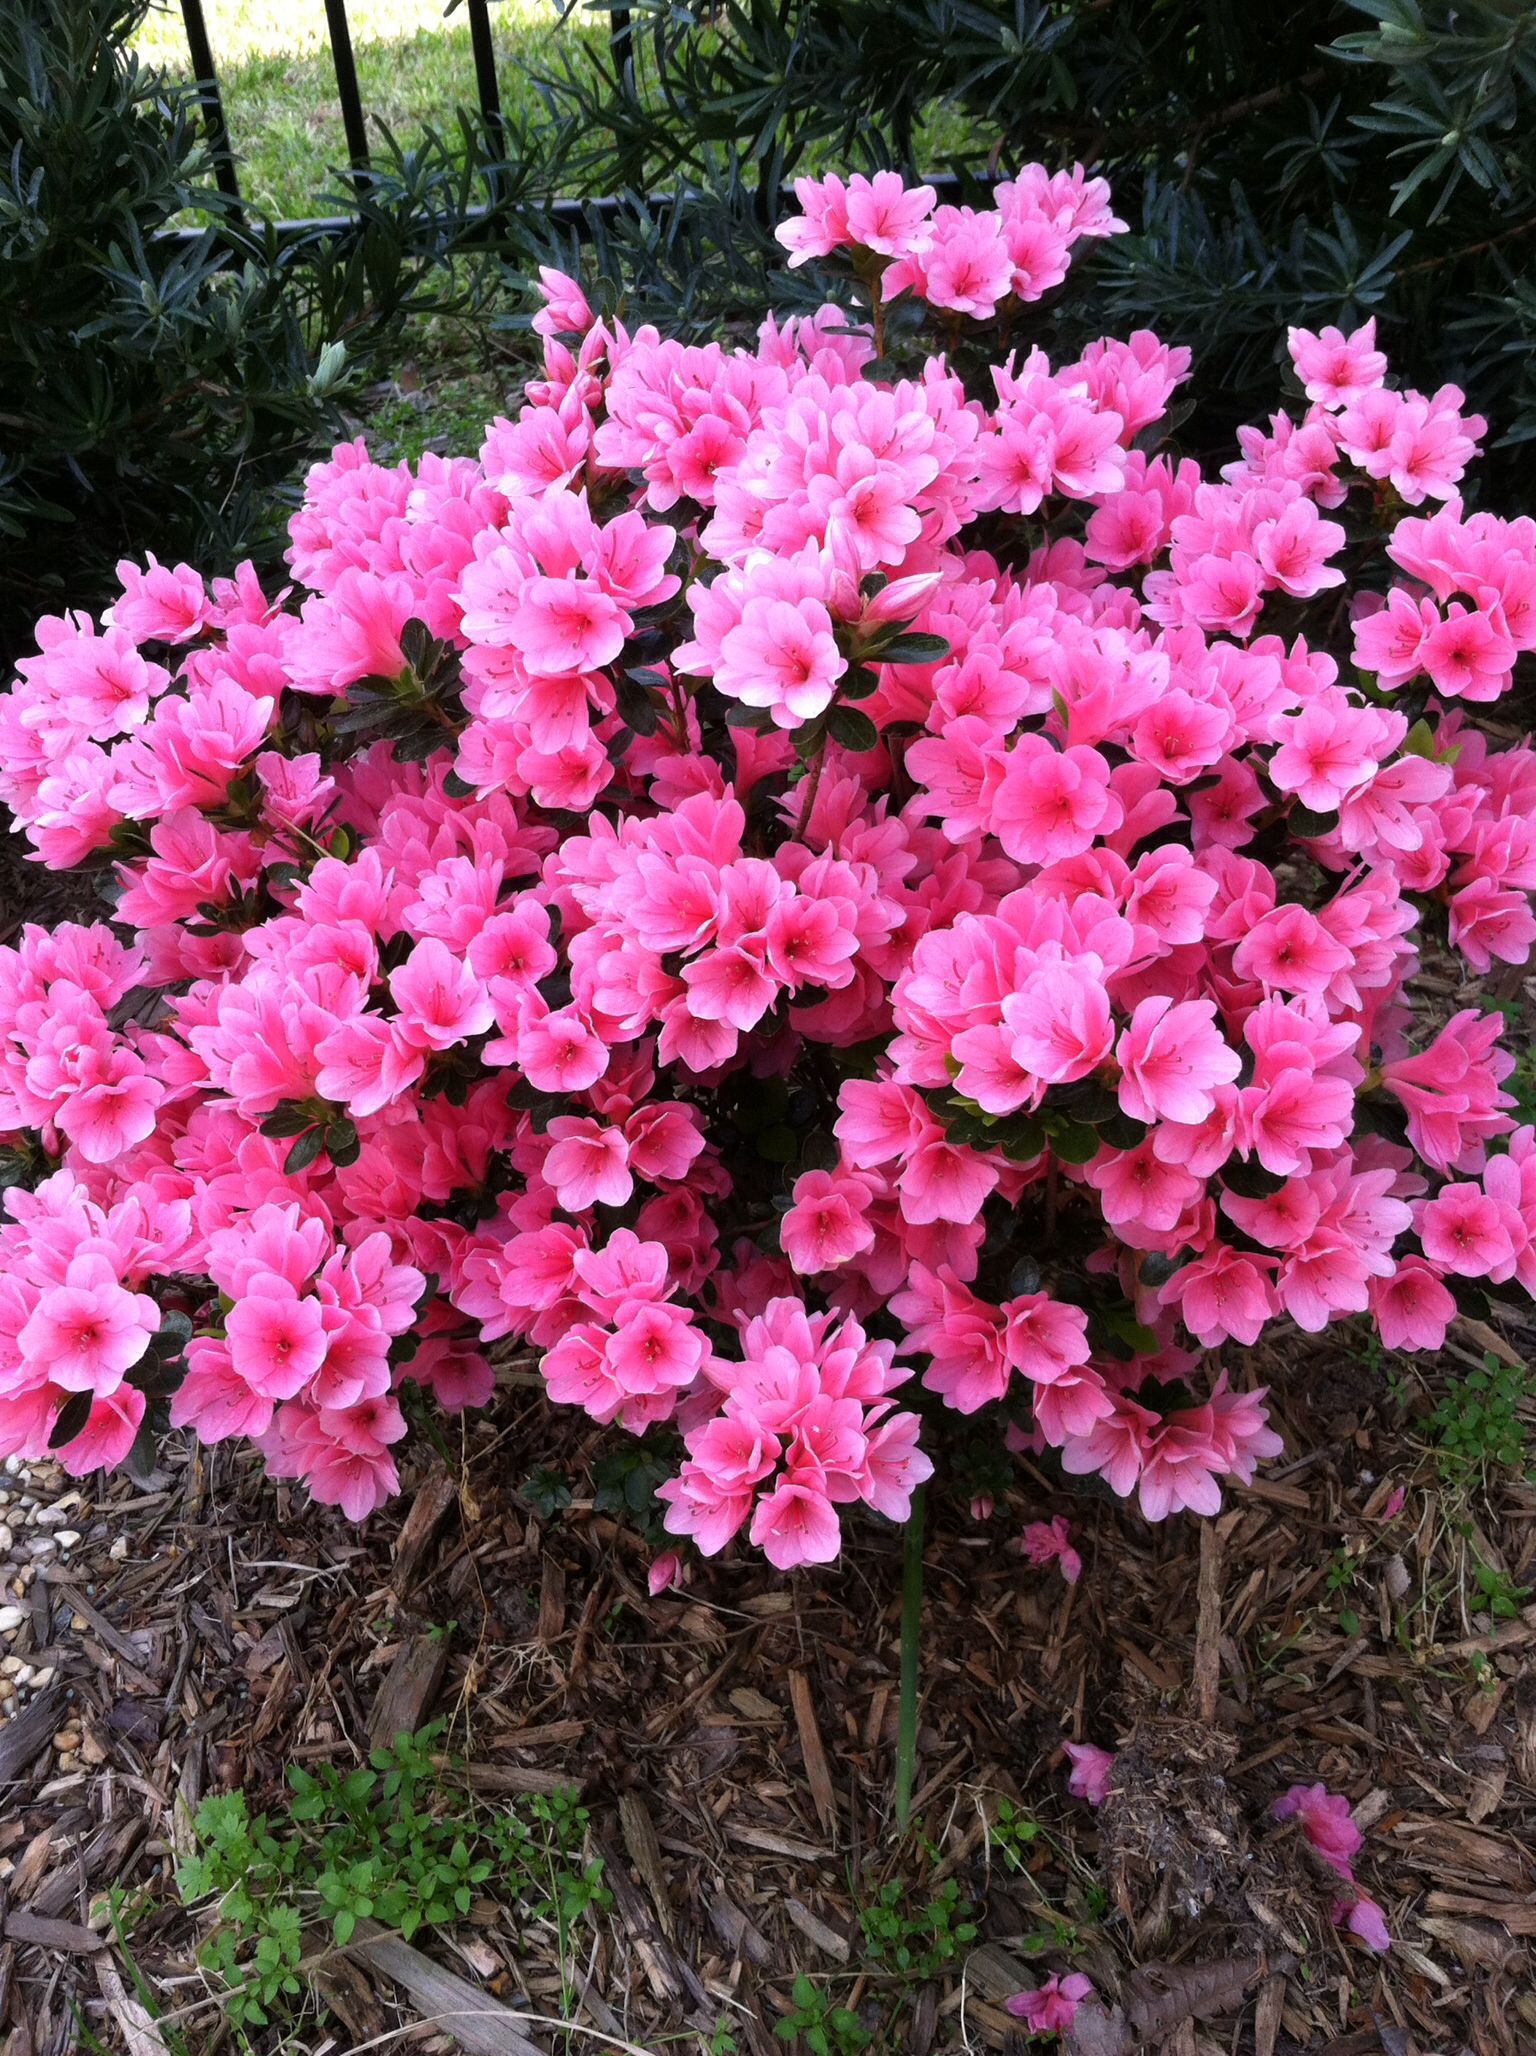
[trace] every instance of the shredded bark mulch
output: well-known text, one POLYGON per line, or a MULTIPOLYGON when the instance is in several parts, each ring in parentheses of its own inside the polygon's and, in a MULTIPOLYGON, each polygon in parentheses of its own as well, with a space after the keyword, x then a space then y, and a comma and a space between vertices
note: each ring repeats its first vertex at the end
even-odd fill
MULTIPOLYGON (((771 2051, 802 1974, 854 2017, 870 2048, 923 2055, 1027 2046, 1002 2001, 1053 1971, 1086 1971, 1104 2003, 1084 2008, 1069 2047, 1086 2056, 1133 2051, 1503 2056, 1536 2045, 1536 1605, 1492 1619, 1480 1562, 1515 1590, 1536 1582, 1536 1488, 1518 1477, 1447 1479, 1420 1429, 1431 1392, 1322 1344, 1277 1384, 1290 1449, 1214 1522, 1149 1525, 1108 1497, 1062 1493, 1027 1466, 987 1522, 940 1498, 929 1506, 920 1755, 912 1834, 898 1837, 892 1816, 901 1538, 866 1524, 830 1573, 779 1579, 755 1558, 697 1568, 685 1590, 646 1597, 647 1543, 593 1503, 586 1459, 605 1444, 582 1419, 549 1411, 520 1370, 446 1458, 422 1444, 400 1501, 360 1532, 265 1478, 249 1454, 171 1448, 153 1491, 114 1485, 50 1511, 73 1487, 47 1464, 6 1477, 11 1538, 0 1759, 0 2052, 17 2056, 100 2048, 156 2056, 240 2048, 195 1957, 209 1910, 181 1906, 173 1870, 202 1794, 243 1787, 252 1808, 281 1807, 288 1766, 363 1762, 373 1739, 445 1717, 446 1801, 464 1783, 483 1800, 579 1784, 614 1905, 563 1959, 556 1930, 518 1921, 485 1882, 467 1920, 407 1943, 370 1929, 345 1963, 317 1944, 316 1999, 260 2050, 771 2051), (1332 1879, 1270 1805, 1292 1781, 1345 1791, 1365 1837, 1357 1874, 1387 1913, 1392 1951, 1373 1958, 1331 1924, 1332 1879), (952 1881, 980 1930, 934 1978, 904 1979, 868 1947, 859 1917, 888 1885, 917 1917, 952 1881), (1021 1524, 1067 1512, 1086 1564, 1076 1588, 1019 1556, 1021 1524), (1065 1739, 1118 1749, 1109 1796, 1096 1812, 1066 1792, 1065 1739), (572 1478, 573 1503, 542 1520, 523 1487, 537 1465, 572 1478), (1030 1824, 1011 1867, 994 1831, 1003 1801, 1030 1824), (127 1893, 116 1933, 105 1895, 127 1893)), ((1533 1329, 1500 1309, 1497 1328, 1461 1323, 1434 1381, 1495 1353, 1529 1355, 1533 1329)))

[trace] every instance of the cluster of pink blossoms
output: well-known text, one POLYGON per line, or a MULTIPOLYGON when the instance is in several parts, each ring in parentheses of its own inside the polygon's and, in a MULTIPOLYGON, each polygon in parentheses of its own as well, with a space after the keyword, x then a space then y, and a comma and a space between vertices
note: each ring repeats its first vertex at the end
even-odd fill
MULTIPOLYGON (((1391 1349, 1432 1349, 1486 1288, 1536 1289, 1536 1133, 1514 1128, 1496 1017, 1424 1014, 1413 984, 1426 940, 1478 972, 1526 963, 1536 938, 1536 750, 1495 745, 1470 722, 1536 646, 1536 523, 1466 510, 1458 490, 1483 428, 1454 394, 1397 391, 1371 331, 1290 335, 1301 401, 1212 476, 1157 441, 1189 356, 1142 332, 1054 366, 1037 347, 1002 356, 992 321, 1060 284, 1077 243, 1118 231, 1102 181, 1032 167, 974 212, 887 175, 802 184, 791 257, 841 266, 848 305, 762 327, 755 345, 689 345, 595 318, 576 280, 546 274, 542 372, 473 458, 382 466, 351 444, 313 471, 291 530, 291 588, 129 564, 107 615, 47 618, 0 709, 0 793, 43 863, 103 870, 113 921, 26 932, 0 955, 0 1125, 11 1151, 0 1289, 0 1452, 56 1450, 73 1471, 121 1459, 162 1421, 257 1444, 271 1468, 359 1517, 393 1491, 410 1383, 449 1409, 488 1399, 496 1349, 532 1352, 554 1398, 670 1450, 666 1526, 712 1552, 742 1530, 778 1566, 828 1560, 857 1504, 902 1521, 943 1415, 994 1409, 1003 1439, 1136 1498, 1146 1516, 1209 1510, 1281 1445, 1241 1356, 1272 1325, 1368 1320, 1391 1349), (875 335, 899 303, 936 310, 940 350, 893 322, 877 372, 875 335)), ((1066 1532, 1040 1528, 1029 1553, 1075 1571, 1066 1532)))
POLYGON ((1322 1783, 1292 1786, 1273 1804, 1272 1813, 1277 1820, 1298 1819, 1306 1842, 1323 1864, 1341 1880, 1345 1892, 1332 1903, 1334 1925, 1344 1925, 1371 1950, 1382 1954, 1390 1948, 1390 1940, 1382 1908, 1355 1883, 1353 1864, 1364 1838, 1352 1819, 1348 1798, 1329 1792, 1322 1783))

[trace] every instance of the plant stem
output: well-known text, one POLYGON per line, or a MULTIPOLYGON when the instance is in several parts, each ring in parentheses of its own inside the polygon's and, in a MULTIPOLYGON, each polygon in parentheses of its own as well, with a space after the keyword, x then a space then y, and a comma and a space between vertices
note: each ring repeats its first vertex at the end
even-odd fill
POLYGON ((824 737, 803 784, 803 797, 795 832, 795 840, 804 840, 809 826, 827 754, 827 742, 824 737))
POLYGON ((913 1792, 918 1716, 919 1653, 923 1591, 925 1487, 919 1485, 912 1496, 910 1517, 904 1532, 903 1586, 895 1805, 897 1825, 904 1834, 909 1823, 913 1792))

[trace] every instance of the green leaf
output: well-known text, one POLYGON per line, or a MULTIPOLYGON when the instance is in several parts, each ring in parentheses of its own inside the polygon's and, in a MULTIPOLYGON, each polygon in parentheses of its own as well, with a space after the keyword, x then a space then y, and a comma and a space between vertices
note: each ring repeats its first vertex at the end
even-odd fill
POLYGON ((283 1102, 260 1122, 260 1132, 264 1135, 279 1139, 295 1137, 307 1131, 313 1123, 313 1115, 305 1109, 292 1102, 283 1102))
POLYGON ((1091 1162, 1098 1153, 1101 1145, 1101 1136, 1095 1128, 1080 1123, 1058 1119, 1047 1123, 1050 1146, 1053 1153, 1060 1161, 1073 1165, 1083 1165, 1091 1162))
POLYGON ((854 707, 840 704, 833 709, 828 720, 828 731, 832 738, 844 748, 857 752, 865 752, 878 745, 879 735, 874 723, 869 717, 854 707))
POLYGON ((1338 812, 1322 813, 1306 807, 1298 802, 1293 802, 1286 815, 1287 824, 1293 834, 1302 838, 1316 838, 1331 835, 1339 826, 1338 812))
POLYGON ((60 1410, 48 1438, 49 1450, 61 1448, 76 1438, 87 1425, 93 1402, 93 1394, 89 1391, 73 1393, 60 1410))
POLYGON ((622 722, 638 736, 648 738, 656 733, 660 722, 660 711, 650 691, 638 679, 649 674, 631 673, 617 682, 616 689, 616 709, 622 722))
POLYGON ((325 1130, 318 1126, 313 1126, 298 1137, 284 1159, 283 1168, 285 1174, 294 1174, 307 1168, 317 1160, 323 1150, 325 1130))
POLYGON ((874 653, 879 661, 888 664, 905 664, 936 665, 951 655, 951 646, 945 638, 936 634, 920 632, 904 632, 874 653))
POLYGON ((727 726, 736 729, 744 729, 761 734, 769 731, 773 724, 770 710, 746 705, 732 700, 726 707, 725 719, 727 726))
POLYGON ((341 1168, 356 1162, 360 1153, 360 1140, 354 1122, 347 1116, 328 1122, 324 1130, 324 1147, 334 1166, 341 1168))

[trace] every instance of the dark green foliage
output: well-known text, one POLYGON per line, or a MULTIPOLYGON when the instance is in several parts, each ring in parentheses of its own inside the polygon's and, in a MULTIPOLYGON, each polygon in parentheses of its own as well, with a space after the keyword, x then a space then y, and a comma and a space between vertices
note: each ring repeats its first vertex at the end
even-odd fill
MULTIPOLYGON (((1536 244, 1536 9, 1518 0, 1308 0, 1262 8, 1241 0, 651 0, 632 0, 634 61, 575 64, 550 92, 584 124, 580 171, 590 192, 690 182, 726 258, 675 287, 691 318, 703 297, 728 306, 743 277, 770 256, 766 230, 796 172, 895 164, 975 175, 1029 160, 1102 169, 1133 232, 1095 253, 1093 291, 1083 292, 1082 253, 1073 285, 1033 313, 1037 334, 1057 349, 1141 325, 1196 348, 1202 411, 1188 436, 1211 449, 1280 398, 1285 327, 1377 316, 1398 376, 1428 391, 1454 378, 1509 443, 1536 435, 1536 293, 1528 260, 1536 244)), ((683 234, 663 220, 640 267, 654 290, 683 234)), ((1493 467, 1490 497, 1503 497, 1517 459, 1493 467)))
POLYGON ((274 542, 282 515, 269 489, 345 430, 338 403, 390 346, 406 315, 473 306, 481 286, 473 266, 442 267, 461 247, 486 154, 471 128, 452 146, 430 134, 409 151, 389 148, 362 184, 316 204, 345 207, 353 226, 340 242, 280 235, 270 223, 238 215, 214 188, 193 93, 140 66, 125 48, 149 0, 6 0, 0 25, 0 663, 26 646, 33 617, 62 605, 97 605, 110 594, 115 559, 148 551, 217 571, 274 542), (208 226, 168 236, 167 228, 195 217, 208 226))

